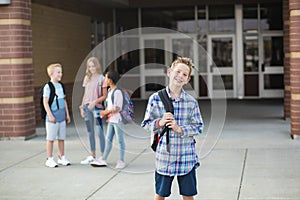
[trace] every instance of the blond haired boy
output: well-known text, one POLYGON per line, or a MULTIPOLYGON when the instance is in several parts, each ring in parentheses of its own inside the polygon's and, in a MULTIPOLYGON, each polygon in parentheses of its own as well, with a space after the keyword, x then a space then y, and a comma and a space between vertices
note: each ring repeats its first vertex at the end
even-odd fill
POLYGON ((156 151, 155 189, 155 200, 163 200, 171 194, 172 181, 176 175, 180 193, 183 200, 193 200, 197 193, 196 168, 200 165, 198 161, 198 157, 196 153, 194 136, 201 134, 203 129, 203 122, 197 100, 186 92, 183 88, 183 86, 189 83, 193 64, 191 58, 182 57, 178 57, 172 64, 167 73, 169 79, 169 83, 166 89, 167 94, 172 102, 174 109, 174 115, 170 112, 163 112, 165 109, 157 91, 149 97, 149 99, 144 119, 141 126, 160 135, 165 126, 170 129, 170 135, 164 134, 160 139, 156 151))
POLYGON ((70 165, 70 163, 64 154, 64 142, 66 138, 66 122, 70 124, 70 117, 66 99, 63 86, 61 82, 62 74, 62 65, 58 63, 53 63, 55 64, 50 64, 47 68, 47 73, 50 78, 50 82, 45 85, 43 89, 43 101, 44 107, 46 111, 46 118, 45 122, 46 128, 46 136, 47 144, 46 142, 47 155, 47 159, 45 165, 51 168, 56 167, 60 164, 65 166, 70 165), (58 149, 59 155, 58 160, 58 164, 54 161, 52 153, 53 153, 53 145, 56 138, 58 141, 58 149), (55 89, 55 96, 53 101, 50 106, 48 102, 50 95, 51 90, 49 84, 53 85, 55 89))

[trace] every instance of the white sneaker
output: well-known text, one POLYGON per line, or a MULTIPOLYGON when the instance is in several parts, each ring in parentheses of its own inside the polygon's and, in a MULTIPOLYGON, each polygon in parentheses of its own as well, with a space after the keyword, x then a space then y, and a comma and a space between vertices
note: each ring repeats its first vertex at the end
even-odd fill
POLYGON ((47 158, 45 165, 48 167, 53 168, 58 167, 58 164, 54 161, 53 157, 49 157, 51 158, 47 158))
POLYGON ((86 159, 81 161, 80 164, 87 165, 96 160, 95 159, 93 156, 88 156, 86 159))
POLYGON ((116 165, 115 168, 117 169, 121 169, 125 168, 126 165, 125 162, 124 162, 120 160, 119 160, 116 165))
POLYGON ((106 167, 107 165, 106 161, 104 160, 101 159, 103 158, 98 158, 100 159, 97 159, 90 163, 91 166, 96 167, 106 167))
POLYGON ((64 155, 63 157, 62 155, 61 159, 59 156, 58 160, 58 164, 65 166, 67 166, 71 164, 64 155))

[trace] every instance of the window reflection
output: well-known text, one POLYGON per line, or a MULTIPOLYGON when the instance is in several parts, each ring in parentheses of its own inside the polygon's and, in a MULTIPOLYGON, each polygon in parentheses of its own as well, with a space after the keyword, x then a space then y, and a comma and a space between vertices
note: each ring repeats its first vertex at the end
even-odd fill
POLYGON ((138 74, 139 72, 139 68, 136 66, 139 66, 139 50, 135 50, 130 52, 122 54, 117 60, 117 67, 119 74, 124 74, 130 71, 130 73, 138 74))
POLYGON ((284 57, 283 48, 283 37, 275 36, 270 36, 268 37, 264 37, 264 42, 263 40, 264 48, 264 62, 265 66, 283 66, 283 59, 284 61, 283 55, 284 57))
POLYGON ((213 89, 217 90, 221 90, 223 89, 228 90, 232 90, 233 88, 233 76, 231 75, 221 75, 222 81, 218 80, 221 78, 218 76, 213 76, 213 89), (223 84, 222 82, 223 80, 223 84))
POLYGON ((195 7, 192 6, 188 7, 184 7, 162 8, 143 8, 142 11, 142 27, 159 27, 166 28, 179 31, 181 32, 190 33, 195 33, 195 21, 194 8, 195 7))
POLYGON ((182 57, 186 57, 193 58, 193 44, 191 39, 172 39, 172 48, 173 52, 177 52, 175 53, 182 57))
POLYGON ((253 31, 257 32, 258 26, 258 17, 257 8, 257 4, 253 4, 255 5, 243 5, 243 28, 244 32, 253 31))
POLYGON ((264 89, 282 89, 284 88, 283 75, 284 74, 265 74, 264 77, 264 89))
POLYGON ((258 70, 259 57, 258 54, 258 39, 257 35, 249 35, 244 37, 244 71, 247 72, 257 72, 258 70))
POLYGON ((231 67, 233 66, 232 53, 232 39, 230 38, 214 38, 216 39, 212 39, 212 50, 213 60, 217 66, 218 67, 231 67))
POLYGON ((138 28, 138 9, 134 8, 134 9, 131 8, 127 9, 123 8, 125 9, 116 9, 116 29, 117 33, 131 29, 138 28))
POLYGON ((231 32, 235 31, 235 22, 234 9, 234 5, 223 5, 221 6, 209 6, 209 31, 212 32, 231 32))
MULTIPOLYGON (((146 40, 144 41, 145 47, 148 47, 144 49, 145 55, 145 64, 151 63, 162 64, 164 65, 165 63, 165 56, 164 52, 166 52, 162 49, 164 49, 164 40, 146 40)), ((159 69, 162 67, 159 65, 146 65, 146 69, 159 69)))
POLYGON ((146 77, 146 91, 157 91, 165 87, 165 77, 162 77, 154 76, 152 77, 146 77))
POLYGON ((203 7, 198 6, 198 12, 197 27, 197 33, 200 34, 206 34, 207 32, 207 26, 206 13, 206 9, 203 5, 203 7))
POLYGON ((273 2, 275 3, 270 3, 260 4, 260 18, 261 16, 260 24, 261 30, 282 30, 283 28, 282 8, 282 3, 277 3, 273 2))
POLYGON ((131 38, 121 37, 116 40, 116 51, 117 55, 121 55, 121 56, 117 58, 116 62, 117 66, 117 69, 120 74, 124 74, 128 72, 130 73, 137 74, 139 73, 139 68, 135 66, 139 66, 140 62, 139 57, 139 52, 138 48, 139 44, 139 38, 131 38), (132 49, 136 49, 138 50, 130 51, 130 50, 132 49))

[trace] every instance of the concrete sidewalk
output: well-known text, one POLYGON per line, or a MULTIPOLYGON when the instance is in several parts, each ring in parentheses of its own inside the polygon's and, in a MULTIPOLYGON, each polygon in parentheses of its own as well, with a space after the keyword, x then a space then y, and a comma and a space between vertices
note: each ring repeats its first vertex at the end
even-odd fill
MULTIPOLYGON (((217 144, 210 152, 202 148, 206 138, 205 134, 197 139, 197 146, 201 159, 201 167, 197 169, 198 185, 198 194, 194 199, 205 200, 300 200, 300 140, 291 140, 289 135, 290 127, 289 121, 282 120, 283 104, 278 100, 245 100, 241 101, 233 100, 228 102, 226 122, 217 144), (206 151, 210 154, 201 153, 206 151)), ((96 168, 80 165, 80 161, 88 155, 88 140, 85 134, 84 124, 68 125, 68 136, 65 149, 66 155, 73 165, 65 167, 61 166, 57 168, 51 169, 44 166, 46 157, 45 144, 45 128, 37 128, 37 137, 27 141, 0 141, 0 199, 60 199, 139 200, 153 199, 154 191, 154 154, 150 149, 150 143, 149 134, 139 127, 139 124, 126 126, 126 158, 127 167, 120 171, 114 169, 118 156, 118 144, 115 140, 113 149, 108 159, 109 168, 96 168)), ((210 102, 200 102, 203 115, 207 126, 209 123, 210 102)), ((138 102, 136 108, 138 117, 137 122, 141 120, 145 106, 145 102, 138 102)), ((178 200, 182 198, 178 195, 178 188, 175 180, 172 190, 172 195, 166 199, 178 200)), ((57 155, 57 144, 55 142, 54 155, 57 155)))

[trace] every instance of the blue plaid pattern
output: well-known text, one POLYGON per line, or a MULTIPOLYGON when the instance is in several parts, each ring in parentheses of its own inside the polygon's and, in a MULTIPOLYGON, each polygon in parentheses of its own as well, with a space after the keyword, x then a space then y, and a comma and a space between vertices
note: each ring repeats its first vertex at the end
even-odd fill
MULTIPOLYGON (((170 152, 167 152, 166 138, 166 134, 160 139, 156 152, 156 170, 159 174, 171 176, 181 176, 189 173, 198 162, 198 157, 195 151, 195 142, 193 137, 202 133, 203 129, 203 123, 198 103, 194 98, 183 90, 180 97, 176 99, 171 99, 174 107, 174 117, 177 123, 182 129, 184 134, 182 136, 171 130, 170 135, 170 152)), ((165 111, 163 104, 158 95, 158 91, 150 96, 147 107, 144 119, 141 126, 145 128, 146 130, 160 134, 162 129, 157 126, 158 119, 162 118, 165 111)), ((167 86, 167 92, 170 98, 170 93, 167 86)))

